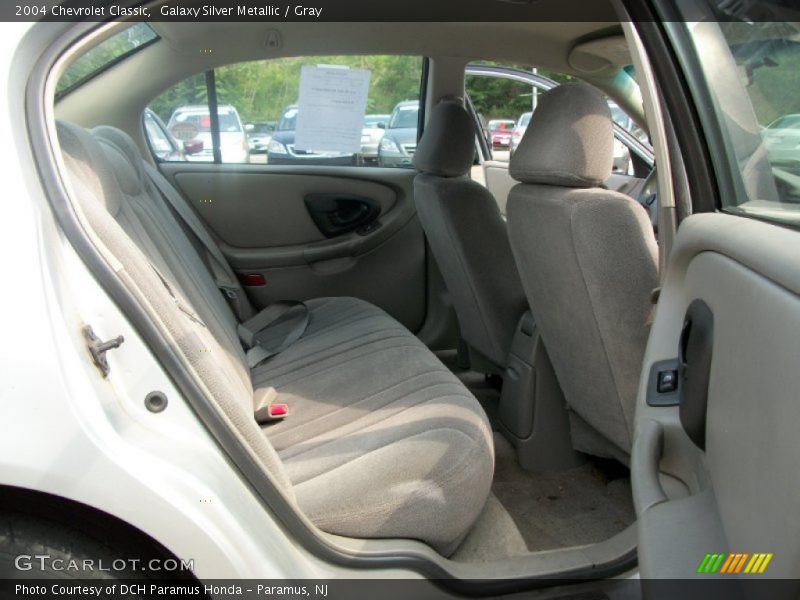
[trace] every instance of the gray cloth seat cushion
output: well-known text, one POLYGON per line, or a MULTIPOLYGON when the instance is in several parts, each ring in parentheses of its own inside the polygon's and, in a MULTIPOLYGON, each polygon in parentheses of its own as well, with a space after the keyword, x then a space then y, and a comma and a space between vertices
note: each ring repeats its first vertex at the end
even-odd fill
POLYGON ((474 397, 415 336, 377 307, 352 297, 309 300, 310 320, 303 337, 285 351, 249 371, 235 332, 236 318, 221 295, 195 246, 143 172, 139 150, 125 133, 105 127, 96 129, 94 137, 75 125, 60 123, 57 128, 74 187, 93 191, 78 198, 82 206, 91 213, 107 247, 120 252, 119 259, 137 286, 148 275, 146 286, 156 296, 164 319, 181 325, 177 330, 205 382, 220 398, 220 407, 295 503, 322 531, 358 537, 401 537, 422 540, 446 555, 452 551, 475 522, 488 497, 493 471, 493 447, 488 420, 474 397), (278 401, 290 404, 290 416, 285 420, 260 429, 253 418, 253 388, 272 386, 279 391, 278 401), (155 268, 176 296, 174 300, 155 272, 155 268))
POLYGON ((415 166, 422 172, 415 177, 414 188, 416 208, 430 245, 445 282, 457 316, 463 339, 502 372, 518 320, 528 307, 509 243, 507 228, 495 199, 486 188, 466 177, 472 165, 475 134, 471 117, 459 103, 443 101, 434 108, 414 157, 415 166))
POLYGON ((280 401, 290 405, 290 418, 267 426, 265 431, 282 460, 302 510, 324 530, 355 537, 405 537, 423 539, 444 554, 450 554, 479 515, 485 503, 493 472, 493 441, 485 413, 459 380, 415 337, 377 307, 353 298, 334 298, 309 301, 311 317, 305 336, 293 346, 254 371, 254 382, 277 388, 280 401))
POLYGON ((562 85, 543 96, 510 166, 512 175, 521 182, 509 193, 508 214, 510 238, 524 288, 567 403, 580 419, 573 419, 572 439, 576 449, 626 460, 632 443, 634 409, 644 351, 648 339, 651 291, 658 285, 657 248, 651 222, 643 207, 627 196, 599 187, 611 173, 613 158, 612 120, 606 100, 588 85, 562 85))

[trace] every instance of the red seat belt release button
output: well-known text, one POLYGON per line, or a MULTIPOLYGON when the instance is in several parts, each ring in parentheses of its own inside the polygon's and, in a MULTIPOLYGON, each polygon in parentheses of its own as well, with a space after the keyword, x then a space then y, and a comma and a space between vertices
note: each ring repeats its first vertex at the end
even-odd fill
POLYGON ((284 403, 278 403, 274 401, 278 398, 277 391, 272 387, 257 389, 254 394, 254 417, 258 424, 265 424, 283 419, 288 415, 288 405, 284 403))
POLYGON ((282 419, 288 415, 288 404, 269 404, 268 410, 269 416, 273 419, 282 419))

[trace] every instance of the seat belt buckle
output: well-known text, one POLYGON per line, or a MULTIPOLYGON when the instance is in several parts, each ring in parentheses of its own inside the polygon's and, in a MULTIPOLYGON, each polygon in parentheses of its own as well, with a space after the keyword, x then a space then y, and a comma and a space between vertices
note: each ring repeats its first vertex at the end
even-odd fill
POLYGON ((255 412, 255 418, 258 424, 265 424, 281 420, 288 416, 288 405, 283 403, 275 403, 263 407, 255 412))
POLYGON ((272 387, 257 389, 254 394, 254 416, 257 423, 261 424, 265 424, 281 420, 288 416, 289 409, 288 404, 275 402, 277 399, 277 391, 272 387))

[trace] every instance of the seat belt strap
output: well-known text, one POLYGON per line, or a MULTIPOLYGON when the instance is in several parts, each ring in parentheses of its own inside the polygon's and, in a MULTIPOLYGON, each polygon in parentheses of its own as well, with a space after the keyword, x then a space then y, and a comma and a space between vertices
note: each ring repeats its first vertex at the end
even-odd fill
POLYGON ((217 286, 225 296, 240 321, 244 320, 248 316, 245 312, 241 289, 230 266, 206 228, 194 211, 155 167, 144 161, 144 166, 146 173, 161 195, 170 205, 184 223, 192 232, 204 247, 209 260, 209 268, 217 286))
POLYGON ((146 173, 159 192, 206 249, 215 283, 226 298, 240 323, 237 327, 237 334, 247 350, 246 357, 248 365, 251 369, 268 358, 281 352, 296 341, 304 334, 309 322, 309 312, 306 305, 297 301, 277 301, 248 319, 241 290, 227 261, 203 224, 193 210, 155 167, 145 162, 144 164, 146 173), (272 335, 267 330, 273 328, 272 335))
POLYGON ((249 368, 253 368, 269 358, 283 351, 302 337, 308 326, 310 319, 310 313, 306 305, 301 302, 293 301, 286 301, 273 304, 263 310, 252 319, 236 328, 240 338, 247 349, 246 360, 249 368), (247 329, 258 324, 259 329, 247 329))
POLYGON ((237 327, 237 332, 240 340, 248 349, 256 345, 256 335, 261 332, 280 319, 294 308, 299 307, 306 308, 302 302, 292 301, 279 301, 271 304, 249 319, 241 323, 237 327))

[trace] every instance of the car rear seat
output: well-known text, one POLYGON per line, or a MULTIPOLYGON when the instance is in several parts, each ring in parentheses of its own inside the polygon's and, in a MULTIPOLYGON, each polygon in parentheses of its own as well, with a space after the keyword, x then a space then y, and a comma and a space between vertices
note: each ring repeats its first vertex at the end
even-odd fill
POLYGON ((424 541, 446 556, 452 552, 474 523, 488 498, 493 472, 493 446, 487 417, 473 396, 415 336, 377 307, 352 297, 308 300, 309 323, 304 335, 287 349, 250 370, 236 332, 237 319, 220 292, 191 235, 176 218, 145 173, 143 160, 134 142, 120 130, 100 126, 92 134, 75 125, 58 122, 58 135, 75 198, 95 233, 121 263, 120 275, 134 285, 162 318, 164 326, 236 430, 286 494, 321 530, 345 536, 373 538, 403 537, 424 541), (253 397, 268 386, 277 389, 279 402, 287 402, 291 411, 286 419, 261 428, 253 418, 253 397))

